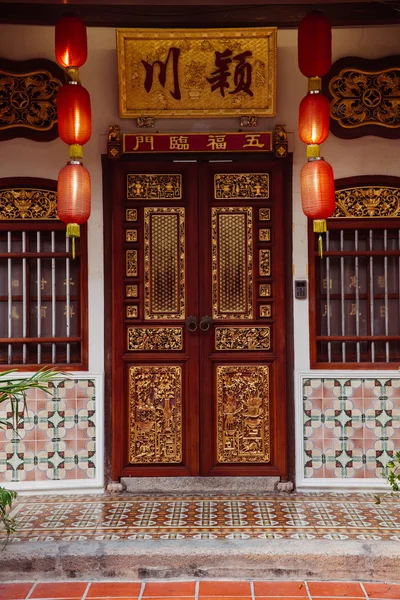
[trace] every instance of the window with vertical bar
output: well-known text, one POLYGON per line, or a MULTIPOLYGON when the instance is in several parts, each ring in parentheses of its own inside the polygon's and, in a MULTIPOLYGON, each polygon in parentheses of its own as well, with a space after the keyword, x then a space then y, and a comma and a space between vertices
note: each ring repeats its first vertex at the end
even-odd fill
MULTIPOLYGON (((373 218, 333 218, 328 220, 328 230, 324 238, 323 258, 319 256, 316 236, 310 232, 311 241, 310 272, 311 366, 325 368, 364 368, 368 366, 379 368, 397 368, 400 360, 400 224, 396 214, 396 218, 376 218, 386 199, 377 193, 378 201, 374 204, 359 190, 356 194, 358 205, 352 205, 352 210, 360 212, 364 202, 373 218)), ((335 216, 343 216, 338 207, 335 216)), ((370 196, 374 188, 369 188, 368 192, 370 196)))
MULTIPOLYGON (((77 240, 76 257, 72 259, 70 240, 65 237, 65 225, 56 218, 54 207, 44 215, 51 218, 35 220, 34 214, 40 214, 43 204, 37 202, 44 190, 36 189, 37 195, 31 194, 32 188, 0 188, 0 369, 18 368, 28 370, 42 366, 52 365, 70 370, 87 368, 86 317, 86 228, 81 228, 81 239, 77 240), (4 219, 7 202, 11 202, 13 219, 4 219)), ((49 182, 54 191, 57 182, 49 182)))

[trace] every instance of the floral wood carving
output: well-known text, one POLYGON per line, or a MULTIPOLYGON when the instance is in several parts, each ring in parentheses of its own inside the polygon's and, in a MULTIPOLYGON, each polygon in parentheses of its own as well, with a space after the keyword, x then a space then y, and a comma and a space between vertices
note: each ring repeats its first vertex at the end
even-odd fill
POLYGON ((233 350, 237 351, 250 350, 270 350, 271 344, 270 327, 216 327, 215 332, 215 344, 216 350, 233 350))
POLYGON ((336 136, 344 138, 354 138, 371 135, 389 138, 400 138, 400 56, 389 56, 378 60, 371 60, 354 57, 348 57, 341 59, 334 63, 329 73, 324 79, 323 87, 331 102, 331 130, 336 136))
POLYGON ((0 190, 0 220, 39 220, 58 219, 57 214, 57 195, 55 191, 38 189, 18 188, 6 189, 0 190))
POLYGON ((182 350, 183 346, 183 335, 182 328, 166 327, 138 327, 136 328, 128 328, 128 351, 135 351, 182 350))
POLYGON ((332 218, 391 218, 400 216, 400 188, 381 186, 359 186, 336 191, 336 209, 332 218))
POLYGON ((48 141, 58 137, 57 116, 55 99, 58 91, 65 81, 65 72, 56 64, 49 60, 39 59, 24 61, 15 61, 0 59, 0 139, 4 140, 19 137, 24 137, 38 141, 48 141))

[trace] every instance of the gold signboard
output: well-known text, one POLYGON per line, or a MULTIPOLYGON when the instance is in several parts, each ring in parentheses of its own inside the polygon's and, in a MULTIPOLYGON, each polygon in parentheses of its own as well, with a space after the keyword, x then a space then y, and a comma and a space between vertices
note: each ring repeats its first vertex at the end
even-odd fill
POLYGON ((276 106, 276 28, 237 28, 233 29, 117 29, 117 39, 120 117, 131 118, 150 116, 160 118, 183 117, 222 117, 248 115, 275 116, 276 106))

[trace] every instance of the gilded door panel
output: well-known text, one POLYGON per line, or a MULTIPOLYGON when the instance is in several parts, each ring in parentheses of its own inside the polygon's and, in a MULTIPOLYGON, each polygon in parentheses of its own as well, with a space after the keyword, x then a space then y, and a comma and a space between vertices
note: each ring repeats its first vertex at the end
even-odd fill
POLYGON ((180 463, 182 459, 182 368, 178 366, 163 366, 130 366, 129 371, 129 462, 133 464, 160 463, 180 463))
POLYGON ((145 319, 159 320, 168 319, 185 319, 185 208, 144 208, 144 267, 145 319))
POLYGON ((217 443, 218 463, 252 463, 269 462, 270 458, 269 401, 269 371, 268 366, 254 365, 241 365, 234 364, 227 366, 216 366, 217 410, 217 443))
POLYGON ((214 319, 251 319, 253 315, 253 294, 252 283, 253 279, 252 262, 252 207, 212 207, 212 299, 213 303, 212 314, 214 319))

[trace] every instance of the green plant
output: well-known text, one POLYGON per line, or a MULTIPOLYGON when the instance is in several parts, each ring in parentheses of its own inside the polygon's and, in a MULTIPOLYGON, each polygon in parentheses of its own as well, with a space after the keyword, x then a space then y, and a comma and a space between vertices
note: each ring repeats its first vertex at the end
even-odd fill
MULTIPOLYGON (((15 370, 6 371, 0 374, 0 404, 7 402, 11 402, 11 411, 12 415, 11 422, 9 418, 0 418, 0 429, 11 426, 16 434, 18 434, 18 425, 23 418, 27 406, 26 399, 26 394, 29 389, 38 389, 48 394, 52 392, 48 388, 48 383, 61 374, 50 368, 43 368, 27 378, 14 378, 15 370)), ((6 545, 10 535, 16 530, 16 521, 9 516, 13 501, 17 496, 16 492, 8 490, 0 486, 0 525, 3 524, 7 534, 6 541, 6 545)))
MULTIPOLYGON (((383 472, 382 475, 387 481, 391 487, 392 491, 389 495, 397 495, 400 490, 400 451, 395 454, 394 459, 387 464, 387 472, 383 472)), ((376 503, 379 504, 381 503, 381 497, 376 496, 376 503)))

